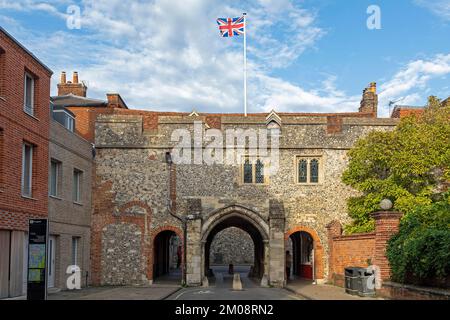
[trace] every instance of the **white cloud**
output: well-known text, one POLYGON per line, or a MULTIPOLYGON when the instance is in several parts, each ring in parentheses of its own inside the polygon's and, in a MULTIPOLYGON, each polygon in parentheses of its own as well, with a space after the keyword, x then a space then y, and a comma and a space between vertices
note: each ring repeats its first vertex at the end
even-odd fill
POLYGON ((450 1, 448 0, 414 0, 414 2, 418 5, 426 8, 432 12, 434 14, 446 20, 450 20, 450 1))
MULTIPOLYGON (((427 85, 431 80, 443 77, 448 74, 450 74, 450 55, 439 54, 427 60, 422 59, 409 62, 404 68, 399 71, 388 81, 381 85, 381 92, 379 96, 380 105, 381 107, 389 105, 389 101, 395 101, 403 98, 401 104, 410 104, 417 103, 420 99, 419 91, 426 93, 427 85)), ((380 110, 385 113, 387 109, 380 110)))
MULTIPOLYGON (((49 34, 17 28, 25 42, 43 61, 50 61, 56 75, 52 87, 54 94, 59 72, 77 70, 82 78, 88 81, 90 97, 103 98, 106 92, 119 92, 132 108, 159 110, 193 110, 215 112, 243 111, 243 75, 242 38, 221 38, 215 21, 216 17, 239 16, 244 9, 248 14, 249 75, 249 112, 268 111, 273 108, 280 111, 305 112, 338 112, 358 110, 360 95, 350 95, 337 87, 338 78, 333 74, 324 75, 324 80, 315 89, 306 89, 302 86, 274 76, 275 70, 288 67, 299 58, 305 50, 314 50, 317 43, 325 33, 317 23, 317 12, 302 7, 297 0, 254 0, 245 3, 244 8, 239 0, 224 3, 205 0, 168 0, 138 1, 106 0, 83 0, 81 4, 82 13, 81 30, 63 30, 49 34)), ((416 103, 422 100, 430 80, 442 77, 449 73, 449 55, 439 55, 429 59, 412 61, 381 86, 380 103, 380 114, 386 117, 388 101, 404 97, 403 103, 416 103)), ((0 0, 0 7, 24 11, 43 10, 63 19, 68 5, 74 2, 69 0, 55 0, 46 2, 29 0, 17 1, 0 0)))
POLYGON ((29 0, 21 0, 17 1, 5 0, 0 0, 0 9, 6 9, 20 11, 28 11, 26 12, 34 11, 43 11, 52 14, 61 18, 65 18, 66 16, 65 12, 60 12, 57 7, 58 5, 67 4, 71 1, 63 0, 49 0, 45 1, 29 0))
MULTIPOLYGON (((84 0, 82 11, 82 28, 89 31, 103 46, 91 51, 92 45, 86 51, 101 58, 85 66, 77 67, 81 77, 89 80, 91 94, 100 96, 106 91, 119 91, 130 105, 142 108, 180 110, 193 109, 221 112, 242 110, 243 65, 242 48, 242 38, 230 39, 220 37, 215 19, 222 16, 238 16, 242 13, 240 1, 235 1, 224 5, 205 0, 185 0, 176 2, 168 0, 126 2, 115 0, 84 0)), ((266 107, 266 102, 261 100, 261 85, 272 91, 271 86, 261 82, 272 79, 270 74, 273 69, 287 66, 298 58, 304 50, 313 46, 323 33, 315 23, 315 15, 288 0, 283 1, 253 1, 247 5, 248 19, 249 87, 254 88, 255 92, 249 92, 249 106, 258 112, 266 107)), ((295 102, 301 109, 302 103, 296 97, 295 102)), ((67 65, 58 65, 58 69, 66 69, 67 65)), ((47 42, 57 44, 57 38, 47 42)), ((270 101, 280 101, 274 95, 270 101)))

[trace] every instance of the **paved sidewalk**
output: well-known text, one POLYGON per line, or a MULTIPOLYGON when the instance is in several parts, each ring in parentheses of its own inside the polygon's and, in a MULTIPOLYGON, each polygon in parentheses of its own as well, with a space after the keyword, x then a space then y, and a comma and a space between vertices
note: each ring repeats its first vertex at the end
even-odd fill
POLYGON ((152 285, 154 286, 142 287, 91 287, 78 290, 66 290, 48 294, 48 300, 162 300, 178 291, 181 287, 177 285, 152 285))
POLYGON ((313 300, 382 300, 382 298, 376 297, 362 297, 351 295, 346 293, 344 288, 339 287, 331 285, 323 284, 314 284, 310 281, 304 280, 292 280, 287 284, 286 289, 290 291, 300 295, 308 299, 313 300))

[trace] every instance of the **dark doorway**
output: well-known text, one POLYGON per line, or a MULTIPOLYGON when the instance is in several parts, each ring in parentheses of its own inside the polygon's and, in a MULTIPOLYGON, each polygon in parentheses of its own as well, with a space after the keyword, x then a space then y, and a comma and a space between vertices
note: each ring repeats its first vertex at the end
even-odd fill
POLYGON ((291 274, 289 278, 301 278, 313 280, 315 275, 314 274, 314 267, 313 250, 314 246, 313 239, 309 233, 303 231, 299 231, 294 233, 290 235, 288 243, 288 249, 292 256, 292 265, 290 266, 291 274))
POLYGON ((181 240, 175 232, 168 230, 160 232, 155 238, 153 246, 154 250, 153 271, 153 279, 176 280, 180 280, 182 274, 181 270, 182 266, 182 245, 181 240))
MULTIPOLYGON (((253 242, 253 261, 250 262, 248 276, 254 278, 262 278, 264 271, 264 242, 260 232, 251 222, 246 219, 236 215, 227 218, 215 225, 208 235, 205 244, 205 275, 211 276, 210 271, 211 271, 210 260, 211 245, 216 235, 223 230, 233 227, 241 229, 248 234, 253 242)), ((233 262, 231 261, 225 261, 228 264, 233 262)), ((233 261, 233 258, 229 259, 233 261)))

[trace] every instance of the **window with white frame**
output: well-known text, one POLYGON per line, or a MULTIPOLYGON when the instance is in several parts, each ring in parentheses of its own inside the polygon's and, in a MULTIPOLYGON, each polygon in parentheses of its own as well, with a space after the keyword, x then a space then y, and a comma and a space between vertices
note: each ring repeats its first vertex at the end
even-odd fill
POLYGON ((79 237, 72 237, 72 257, 71 262, 72 260, 72 265, 78 265, 78 253, 79 241, 79 237))
POLYGON ((304 184, 316 184, 321 183, 322 169, 321 163, 322 159, 320 156, 316 156, 308 157, 299 156, 296 161, 297 173, 297 183, 304 184))
POLYGON ((267 182, 267 176, 265 173, 265 167, 264 160, 259 158, 255 158, 245 157, 242 167, 242 175, 244 184, 263 184, 267 182))
POLYGON ((25 73, 24 82, 24 111, 29 114, 32 115, 34 114, 34 83, 35 81, 32 75, 28 73, 25 73))
POLYGON ((53 159, 51 159, 50 169, 49 178, 49 195, 54 196, 54 197, 59 196, 60 183, 61 173, 61 162, 57 160, 53 159))
POLYGON ((65 126, 69 131, 74 132, 74 122, 75 122, 73 117, 71 116, 67 116, 65 119, 65 126))
POLYGON ((83 172, 81 170, 75 169, 74 168, 73 175, 73 201, 77 203, 80 203, 81 201, 81 190, 82 176, 83 172))
POLYGON ((21 191, 23 196, 32 197, 32 186, 33 154, 33 146, 27 143, 23 143, 22 152, 22 168, 21 187, 21 191))

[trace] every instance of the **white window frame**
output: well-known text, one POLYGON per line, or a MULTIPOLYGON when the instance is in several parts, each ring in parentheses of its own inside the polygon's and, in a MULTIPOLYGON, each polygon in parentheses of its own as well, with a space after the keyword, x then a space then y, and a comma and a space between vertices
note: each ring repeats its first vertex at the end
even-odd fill
POLYGON ((25 142, 22 145, 22 169, 21 176, 22 174, 21 181, 21 192, 22 196, 28 197, 32 197, 32 186, 33 160, 34 147, 30 144, 25 142), (30 155, 29 176, 29 192, 28 194, 24 192, 25 182, 25 160, 26 162, 25 155, 25 151, 26 147, 30 147, 30 155))
POLYGON ((75 121, 74 117, 73 117, 66 113, 67 116, 65 120, 65 126, 69 131, 74 132, 74 125, 75 121))
POLYGON ((51 159, 50 169, 49 180, 49 195, 54 197, 58 197, 59 195, 59 183, 61 167, 61 162, 55 159, 51 159), (56 164, 56 168, 55 187, 55 192, 53 195, 51 191, 52 179, 52 167, 51 167, 54 162, 56 164))
POLYGON ((65 110, 53 110, 54 113, 64 113, 66 116, 64 120, 64 127, 69 130, 69 131, 74 132, 75 126, 75 118, 71 115, 65 110), (68 124, 70 123, 70 125, 68 124), (70 119, 70 122, 69 121, 70 119))
POLYGON ((23 110, 28 114, 34 116, 34 94, 35 80, 33 76, 30 73, 26 72, 25 71, 24 80, 24 103, 23 110), (31 106, 27 106, 27 78, 30 78, 31 80, 31 106))
POLYGON ((82 171, 78 169, 74 168, 73 173, 73 188, 75 187, 75 179, 77 176, 77 189, 75 194, 75 189, 73 189, 73 196, 72 194, 73 200, 73 202, 80 204, 81 202, 81 186, 83 171, 82 171), (76 194, 76 198, 75 196, 76 194))
POLYGON ((71 259, 72 265, 78 265, 78 253, 79 241, 80 237, 77 237, 73 236, 72 239, 72 255, 71 259))

